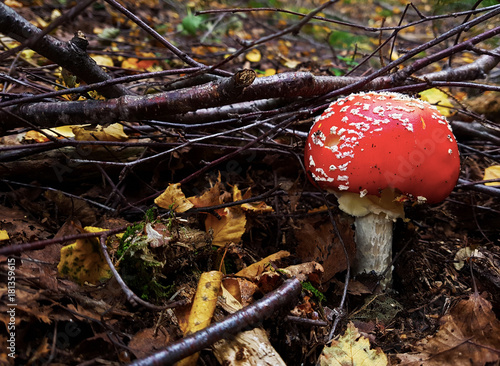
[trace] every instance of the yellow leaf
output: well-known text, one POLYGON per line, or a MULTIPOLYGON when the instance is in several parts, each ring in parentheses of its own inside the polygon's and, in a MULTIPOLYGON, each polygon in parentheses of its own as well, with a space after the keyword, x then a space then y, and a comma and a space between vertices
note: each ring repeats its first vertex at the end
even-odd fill
POLYGON ((441 114, 447 117, 452 114, 449 108, 453 108, 453 104, 451 103, 449 98, 447 94, 440 90, 435 88, 432 88, 419 93, 421 99, 430 103, 431 104, 436 105, 438 109, 441 114))
MULTIPOLYGON (((197 288, 188 320, 188 326, 184 333, 186 335, 194 333, 203 329, 210 325, 217 304, 218 294, 221 289, 223 276, 222 272, 216 271, 202 273, 197 288)), ((196 353, 175 364, 179 366, 195 365, 200 353, 196 353)))
MULTIPOLYGON (((111 271, 102 254, 100 249, 100 245, 97 238, 90 238, 86 239, 79 239, 74 243, 61 248, 61 258, 57 268, 60 275, 71 279, 80 284, 87 282, 91 284, 99 284, 101 280, 109 279, 112 275, 111 271)), ((108 230, 95 227, 84 227, 85 232, 100 232, 108 230)))
POLYGON ((185 196, 180 187, 180 182, 175 184, 169 184, 168 188, 159 196, 155 200, 155 204, 165 209, 174 209, 175 212, 180 213, 184 212, 190 209, 194 206, 185 196))
POLYGON ((231 242, 237 243, 240 241, 243 234, 245 232, 246 218, 242 210, 237 207, 227 207, 219 213, 221 217, 220 219, 212 215, 207 216, 205 223, 206 231, 208 232, 212 231, 213 237, 212 244, 216 246, 223 246, 231 242))
POLYGON ((24 59, 30 60, 36 52, 30 49, 26 49, 22 51, 21 54, 24 59))
POLYGON ((10 238, 8 232, 5 230, 0 230, 0 241, 7 240, 11 239, 10 238))
POLYGON ((91 55, 91 57, 98 65, 103 66, 110 66, 110 67, 114 66, 114 63, 112 58, 108 56, 102 55, 91 55))
POLYGON ((75 136, 75 140, 84 141, 124 141, 128 139, 128 136, 124 132, 123 127, 120 123, 115 123, 103 128, 101 125, 97 125, 94 129, 90 130, 80 127, 75 127, 72 129, 75 136))
POLYGON ((276 74, 276 69, 272 68, 268 68, 270 69, 266 69, 263 75, 259 75, 262 76, 271 76, 276 74))
POLYGON ((23 4, 17 1, 13 0, 5 0, 4 4, 12 8, 22 8, 23 6, 23 4))
POLYGON ((256 49, 251 49, 245 56, 246 60, 250 61, 251 62, 259 62, 261 59, 261 55, 260 51, 256 49))
POLYGON ((331 346, 325 347, 320 357, 320 366, 340 366, 344 365, 359 366, 363 365, 378 366, 384 366, 388 365, 388 361, 387 357, 380 348, 374 350, 370 349, 370 344, 369 339, 360 335, 356 327, 355 327, 352 322, 348 324, 345 334, 336 341, 332 341, 331 346))
MULTIPOLYGON (((500 165, 495 165, 489 167, 485 169, 485 173, 483 179, 483 180, 498 179, 500 178, 500 165)), ((500 182, 492 182, 488 183, 485 183, 485 185, 490 186, 500 186, 500 182)))
MULTIPOLYGON (((273 212, 273 208, 262 201, 255 201, 257 202, 243 203, 241 206, 242 209, 246 211, 251 211, 259 213, 269 212, 273 212)), ((241 192, 236 185, 233 188, 233 201, 240 201, 238 200, 246 199, 251 197, 251 192, 249 188, 243 197, 241 192)))
POLYGON ((192 196, 187 198, 196 208, 213 206, 220 204, 220 192, 223 187, 222 182, 218 181, 209 189, 205 191, 202 195, 198 196, 192 196))
POLYGON ((33 130, 28 131, 25 135, 24 139, 27 141, 31 141, 32 140, 40 143, 49 141, 46 135, 53 136, 59 138, 73 138, 74 136, 73 129, 77 127, 85 127, 90 125, 86 124, 84 125, 68 125, 57 127, 45 129, 41 130, 45 133, 41 133, 37 131, 33 130))
POLYGON ((193 302, 188 322, 188 326, 185 333, 186 334, 194 333, 206 327, 210 324, 211 319, 217 303, 217 299, 221 286, 223 275, 223 273, 218 271, 213 271, 209 272, 205 272, 202 274, 198 283, 197 290, 193 302))
POLYGON ((280 251, 270 255, 263 259, 244 268, 235 274, 238 276, 247 278, 255 279, 263 273, 270 262, 278 260, 282 258, 289 257, 290 253, 286 251, 280 251))
POLYGON ((136 58, 129 58, 122 61, 121 67, 125 69, 138 69, 137 63, 140 61, 136 58))

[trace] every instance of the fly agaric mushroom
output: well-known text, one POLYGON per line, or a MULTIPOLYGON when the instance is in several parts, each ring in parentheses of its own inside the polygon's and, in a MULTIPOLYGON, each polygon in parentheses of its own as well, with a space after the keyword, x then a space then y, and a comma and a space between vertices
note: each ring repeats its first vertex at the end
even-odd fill
MULTIPOLYGON (((454 188, 460 172, 460 160, 457 144, 446 118, 439 113, 436 107, 426 102, 397 93, 381 92, 367 92, 347 96, 332 103, 316 120, 309 133, 305 151, 305 164, 307 170, 318 186, 336 195, 341 210, 355 217, 355 228, 357 255, 354 267, 355 273, 374 272, 379 275, 392 263, 392 222, 404 216, 404 201, 410 200, 420 202, 437 203, 445 199, 454 188)), ((393 273, 390 269, 381 283, 382 289, 390 285, 393 273)))

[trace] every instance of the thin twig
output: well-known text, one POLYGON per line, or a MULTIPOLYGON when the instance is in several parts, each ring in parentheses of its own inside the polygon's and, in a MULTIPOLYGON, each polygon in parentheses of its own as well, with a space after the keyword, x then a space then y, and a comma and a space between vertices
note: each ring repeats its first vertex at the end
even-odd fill
MULTIPOLYGON (((195 60, 190 57, 185 53, 168 41, 162 36, 133 13, 131 12, 118 2, 114 0, 104 0, 109 4, 132 20, 155 39, 165 46, 168 49, 183 61, 192 66, 201 68, 210 71, 214 68, 209 68, 205 65, 195 60)), ((233 74, 226 71, 220 70, 213 70, 216 74, 224 76, 230 76, 233 74)))
POLYGON ((5 246, 0 248, 0 255, 5 255, 5 256, 23 253, 23 252, 28 251, 41 249, 49 245, 55 244, 59 244, 70 241, 75 241, 78 239, 84 239, 98 237, 106 235, 110 235, 125 231, 128 226, 123 226, 118 228, 108 230, 101 232, 86 233, 64 236, 45 240, 41 240, 27 243, 5 246))
POLYGON ((116 280, 125 294, 129 302, 133 305, 139 304, 147 308, 152 310, 159 311, 183 305, 184 305, 188 302, 185 300, 175 301, 163 306, 160 306, 152 304, 143 300, 139 297, 128 287, 119 274, 116 269, 107 251, 107 244, 106 246, 107 235, 99 235, 99 240, 101 251, 108 265, 116 280))

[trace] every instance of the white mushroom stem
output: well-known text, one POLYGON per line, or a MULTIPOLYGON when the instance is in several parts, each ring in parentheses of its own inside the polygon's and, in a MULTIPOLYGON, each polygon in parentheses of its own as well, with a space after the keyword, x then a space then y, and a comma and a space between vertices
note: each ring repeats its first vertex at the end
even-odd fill
MULTIPOLYGON (((374 272, 379 276, 391 265, 392 257, 393 221, 387 218, 384 213, 375 214, 371 213, 364 216, 355 218, 355 229, 357 252, 354 269, 356 274, 374 272)), ((381 280, 380 284, 382 289, 391 287, 392 277, 392 268, 386 272, 385 278, 381 280)))
MULTIPOLYGON (((344 212, 354 216, 355 220, 356 248, 356 261, 353 269, 355 274, 375 272, 377 275, 381 275, 390 265, 392 261, 393 222, 399 218, 404 218, 404 208, 402 203, 395 199, 396 196, 391 189, 386 189, 381 192, 380 197, 371 195, 365 195, 348 192, 334 192, 338 199, 340 209, 344 212)), ((382 290, 391 287, 392 277, 392 267, 386 273, 384 279, 380 282, 382 290)))

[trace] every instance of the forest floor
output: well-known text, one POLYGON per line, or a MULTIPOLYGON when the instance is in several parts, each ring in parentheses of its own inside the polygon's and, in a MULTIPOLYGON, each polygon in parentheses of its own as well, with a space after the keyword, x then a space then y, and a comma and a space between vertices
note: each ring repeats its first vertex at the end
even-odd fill
MULTIPOLYGON (((373 357, 376 365, 382 351, 390 364, 441 365, 496 365, 500 364, 500 199, 496 189, 479 190, 486 169, 500 164, 499 140, 478 137, 463 130, 454 131, 461 151, 461 181, 445 201, 435 205, 406 205, 406 220, 398 220, 394 227, 394 266, 392 287, 383 292, 376 287, 378 279, 370 274, 350 278, 345 297, 347 263, 339 236, 352 260, 356 251, 351 219, 339 211, 334 195, 323 196, 308 180, 302 164, 306 136, 314 118, 305 118, 293 125, 298 134, 276 134, 226 158, 265 132, 258 127, 215 137, 219 132, 239 127, 237 118, 229 122, 189 125, 180 120, 152 130, 141 130, 139 123, 104 130, 104 140, 143 144, 124 149, 78 145, 38 152, 11 160, 6 153, 48 142, 36 124, 0 136, 0 208, 0 251, 26 244, 22 251, 0 255, 0 365, 119 365, 145 357, 181 338, 201 273, 217 270, 225 274, 224 284, 244 306, 277 289, 286 273, 298 274, 304 284, 301 297, 287 318, 284 311, 260 323, 274 348, 287 365, 313 365, 317 362, 334 320, 338 321, 333 344, 345 350, 342 341, 354 345, 367 337, 374 352, 364 349, 356 362, 322 361, 324 365, 354 364, 373 357), (117 228, 106 244, 112 260, 125 282, 146 305, 130 302, 100 253, 98 240, 81 237, 83 233, 117 228), (94 164, 95 160, 127 162, 171 150, 169 154, 132 166, 94 164), (269 255, 275 255, 252 272, 240 272, 269 255), (47 245, 29 248, 29 244, 47 240, 47 245), (178 303, 171 309, 158 308, 173 301, 178 303), (334 231, 328 209, 339 228, 334 231), (360 335, 348 336, 354 328, 360 335)), ((272 6, 307 13, 319 5, 317 1, 185 2, 142 0, 128 8, 193 59, 206 65, 215 65, 247 41, 278 32, 301 19, 295 14, 272 11, 218 12, 196 15, 194 11, 272 6)), ((379 41, 377 33, 314 21, 306 25, 299 34, 274 38, 221 66, 231 72, 250 68, 263 77, 288 71, 307 71, 317 75, 346 75, 379 41)), ((114 77, 130 76, 146 71, 178 70, 186 65, 110 5, 100 0, 50 34, 63 41, 70 41, 78 30, 83 32, 89 42, 88 53, 114 77)), ((48 60, 27 50, 0 63, 1 72, 23 82, 14 83, 3 77, 2 102, 12 94, 43 92, 76 86, 76 81, 48 60)), ((321 14, 368 27, 397 26, 403 16, 417 20, 418 14, 410 7, 405 16, 405 1, 343 1, 321 14)), ((447 119, 463 123, 464 117, 456 111, 465 106, 500 126, 499 95, 456 88, 448 90, 452 107, 447 119)), ((4 1, 41 29, 75 2, 68 1, 4 1)), ((393 51, 392 59, 448 30, 456 18, 446 18, 401 32, 393 51)), ((169 89, 168 83, 181 76, 176 75, 140 81, 128 86, 140 95, 169 89)), ((423 13, 433 15, 468 9, 429 0, 412 3, 423 13)), ((224 356, 207 347, 201 352, 199 364, 217 365, 224 356)), ((376 55, 354 73, 360 76, 382 66, 376 55)), ((61 97, 60 102, 104 97, 84 94, 61 97)), ((69 128, 70 138, 85 140, 82 127, 69 128)), ((2 35, 3 48, 19 44, 2 35)), ((469 62, 464 52, 453 60, 459 64, 469 62)), ((215 317, 218 321, 228 314, 218 306, 215 317)), ((446 70, 446 63, 431 65, 446 70)))

